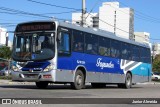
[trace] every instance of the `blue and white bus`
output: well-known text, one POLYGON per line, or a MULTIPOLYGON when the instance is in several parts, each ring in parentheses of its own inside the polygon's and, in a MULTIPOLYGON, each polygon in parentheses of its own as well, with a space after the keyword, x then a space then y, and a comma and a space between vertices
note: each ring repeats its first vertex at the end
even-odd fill
POLYGON ((13 66, 12 81, 22 81, 35 82, 38 88, 46 88, 49 83, 64 83, 62 84, 70 83, 72 88, 77 89, 81 89, 85 87, 85 83, 91 83, 92 87, 105 87, 107 83, 118 84, 118 87, 125 88, 131 88, 132 84, 139 82, 145 82, 150 81, 151 71, 151 55, 149 46, 135 42, 130 40, 124 39, 118 37, 112 33, 98 30, 90 28, 87 28, 72 24, 64 22, 54 21, 35 21, 33 22, 21 23, 16 26, 13 45, 13 52, 12 57, 17 63, 21 67, 13 66))

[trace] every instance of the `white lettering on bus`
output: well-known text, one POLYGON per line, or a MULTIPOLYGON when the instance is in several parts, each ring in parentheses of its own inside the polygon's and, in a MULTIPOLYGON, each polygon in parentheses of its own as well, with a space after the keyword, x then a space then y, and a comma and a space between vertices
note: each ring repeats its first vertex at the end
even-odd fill
POLYGON ((85 61, 77 60, 77 63, 80 64, 85 64, 85 61))
POLYGON ((97 61, 97 62, 96 66, 102 68, 100 69, 107 68, 114 68, 114 65, 111 60, 110 63, 101 62, 102 58, 98 58, 97 61))

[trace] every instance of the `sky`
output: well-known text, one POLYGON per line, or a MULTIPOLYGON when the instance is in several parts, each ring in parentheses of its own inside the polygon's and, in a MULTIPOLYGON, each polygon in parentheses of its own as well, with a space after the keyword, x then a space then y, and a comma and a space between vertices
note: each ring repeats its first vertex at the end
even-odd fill
MULTIPOLYGON (((72 12, 81 12, 82 2, 82 0, 0 0, 0 26, 7 29, 9 31, 14 31, 17 24, 22 22, 38 20, 50 20, 52 16, 61 19, 71 20, 72 12), (34 14, 42 14, 38 16, 34 14)), ((99 7, 102 6, 102 2, 106 2, 117 1, 120 3, 121 8, 125 7, 129 7, 134 9, 134 31, 137 32, 146 32, 150 33, 150 41, 153 43, 160 43, 160 34, 159 36, 160 29, 159 31, 160 25, 160 11, 159 13, 160 7, 160 0, 86 0, 86 4, 87 12, 89 12, 93 9, 92 13, 93 12, 97 12, 99 11, 99 7)), ((14 33, 9 33, 9 40, 12 41, 14 33)))

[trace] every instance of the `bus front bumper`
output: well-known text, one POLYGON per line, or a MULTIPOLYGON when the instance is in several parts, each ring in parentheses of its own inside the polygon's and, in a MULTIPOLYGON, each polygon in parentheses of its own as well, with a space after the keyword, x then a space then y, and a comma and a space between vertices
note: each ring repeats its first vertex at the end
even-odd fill
POLYGON ((11 73, 12 77, 12 81, 16 81, 27 82, 34 82, 43 81, 54 82, 54 75, 52 71, 50 71, 48 72, 34 73, 29 73, 17 72, 13 72, 11 73))

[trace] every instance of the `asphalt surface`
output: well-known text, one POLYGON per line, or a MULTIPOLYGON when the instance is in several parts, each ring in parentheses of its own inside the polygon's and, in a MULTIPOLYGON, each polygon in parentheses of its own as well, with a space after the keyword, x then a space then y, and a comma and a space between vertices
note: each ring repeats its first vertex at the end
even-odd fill
MULTIPOLYGON (((68 84, 67 85, 59 84, 52 84, 46 89, 38 89, 35 85, 35 83, 25 82, 14 82, 6 80, 0 80, 0 98, 76 98, 97 98, 98 100, 102 98, 127 98, 125 99, 132 98, 152 98, 150 99, 160 98, 160 83, 155 82, 143 83, 139 83, 136 85, 135 85, 130 89, 122 89, 117 87, 117 85, 107 85, 106 88, 93 88, 88 84, 86 87, 86 89, 78 90, 72 90, 68 84)), ((65 107, 75 107, 73 106, 80 107, 99 107, 97 106, 104 107, 108 106, 113 107, 117 106, 120 107, 126 107, 130 106, 132 107, 138 104, 124 104, 126 105, 120 104, 97 104, 99 105, 93 104, 79 104, 73 105, 69 104, 65 104, 65 107)), ((160 105, 158 104, 152 104, 154 105, 148 104, 140 104, 139 107, 159 107, 160 105)), ((62 104, 55 105, 57 106, 51 104, 49 105, 40 105, 43 107, 51 107, 49 106, 56 107, 64 107, 63 102, 62 104)), ((0 105, 0 107, 6 107, 11 105, 3 106, 5 105, 0 105)), ((33 105, 32 106, 36 107, 39 105, 33 105)), ((114 99, 112 100, 116 100, 118 99, 114 99)), ((19 107, 20 106, 16 106, 15 107, 19 107)), ((14 106, 13 104, 12 107, 14 107, 14 106)))

